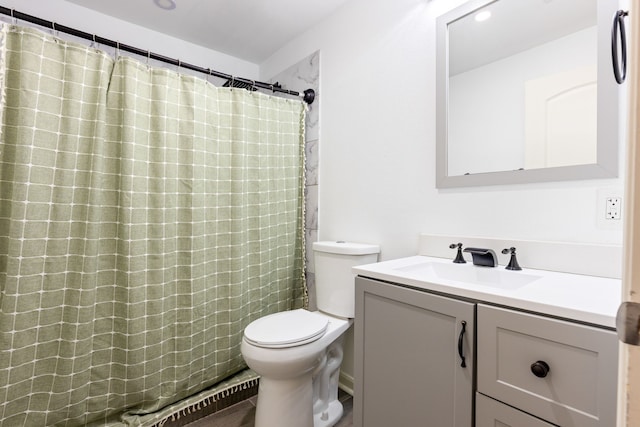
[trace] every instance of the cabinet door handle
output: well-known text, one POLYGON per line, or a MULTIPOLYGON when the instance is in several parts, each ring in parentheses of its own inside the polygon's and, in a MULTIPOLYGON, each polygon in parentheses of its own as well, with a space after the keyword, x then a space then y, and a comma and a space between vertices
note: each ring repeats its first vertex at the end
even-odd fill
POLYGON ((463 320, 461 323, 462 328, 461 329, 458 340, 458 352, 461 359, 461 367, 466 368, 466 361, 463 352, 463 341, 464 335, 466 331, 466 326, 467 322, 463 320))

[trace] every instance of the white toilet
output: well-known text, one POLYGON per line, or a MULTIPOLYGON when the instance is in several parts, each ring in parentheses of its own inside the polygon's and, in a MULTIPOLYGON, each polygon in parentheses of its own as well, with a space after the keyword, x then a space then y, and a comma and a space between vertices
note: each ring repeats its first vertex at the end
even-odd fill
POLYGON ((301 309, 267 315, 249 324, 245 330, 241 348, 242 354, 248 366, 261 376, 259 386, 255 423, 255 427, 331 427, 342 417, 343 408, 337 397, 339 370, 343 358, 342 343, 343 334, 353 322, 355 298, 353 266, 377 262, 379 246, 338 241, 340 242, 317 242, 313 244, 315 264, 317 311, 313 312, 301 309))

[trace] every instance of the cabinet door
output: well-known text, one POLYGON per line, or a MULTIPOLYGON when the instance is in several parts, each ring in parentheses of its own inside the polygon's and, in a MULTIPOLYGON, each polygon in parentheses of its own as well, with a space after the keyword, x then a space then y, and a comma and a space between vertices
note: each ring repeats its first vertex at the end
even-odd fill
POLYGON ((475 304, 386 283, 358 277, 356 282, 355 348, 354 427, 425 426, 452 427, 472 427, 473 378, 474 356, 473 352, 475 304), (459 342, 465 361, 464 368, 459 353, 459 342), (462 335, 463 323, 465 331, 462 335))
POLYGON ((553 427, 553 425, 532 416, 526 413, 511 407, 481 394, 477 392, 476 403, 476 427, 553 427))

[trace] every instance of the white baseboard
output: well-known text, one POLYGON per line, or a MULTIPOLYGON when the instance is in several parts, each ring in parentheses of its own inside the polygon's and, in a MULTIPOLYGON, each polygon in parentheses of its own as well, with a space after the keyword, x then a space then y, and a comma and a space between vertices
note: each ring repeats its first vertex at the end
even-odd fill
POLYGON ((339 377, 339 388, 341 389, 350 395, 353 396, 354 381, 353 377, 349 375, 344 373, 341 370, 339 377))

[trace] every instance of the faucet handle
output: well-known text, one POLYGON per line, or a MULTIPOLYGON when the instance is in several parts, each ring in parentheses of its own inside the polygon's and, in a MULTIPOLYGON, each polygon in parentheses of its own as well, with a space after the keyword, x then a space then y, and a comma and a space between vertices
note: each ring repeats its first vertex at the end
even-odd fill
POLYGON ((448 247, 451 249, 457 248, 457 253, 455 258, 452 263, 466 263, 466 261, 463 256, 462 251, 462 243, 453 243, 448 247))
POLYGON ((511 255, 510 260, 508 264, 505 268, 509 270, 522 270, 522 269, 519 265, 516 256, 516 248, 514 247, 509 247, 511 248, 506 248, 502 250, 502 254, 506 254, 510 253, 511 255))

